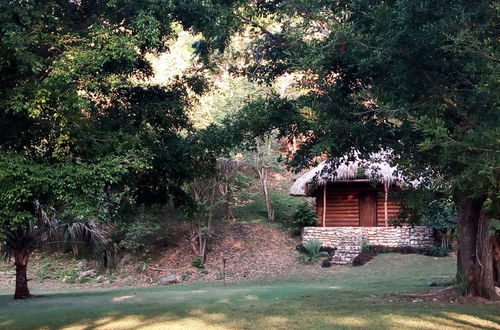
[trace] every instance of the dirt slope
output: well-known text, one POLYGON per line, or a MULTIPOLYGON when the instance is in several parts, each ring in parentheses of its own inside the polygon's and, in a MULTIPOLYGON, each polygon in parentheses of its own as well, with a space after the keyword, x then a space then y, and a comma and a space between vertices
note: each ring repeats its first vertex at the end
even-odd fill
POLYGON ((265 225, 236 225, 223 225, 216 230, 210 244, 205 267, 209 274, 205 274, 191 265, 191 260, 194 256, 187 241, 179 246, 161 251, 159 257, 150 268, 165 270, 177 275, 184 280, 200 280, 207 281, 218 280, 222 278, 223 259, 226 258, 226 280, 238 280, 248 278, 276 277, 288 273, 298 265, 295 248, 299 242, 297 238, 292 238, 284 231, 265 225))

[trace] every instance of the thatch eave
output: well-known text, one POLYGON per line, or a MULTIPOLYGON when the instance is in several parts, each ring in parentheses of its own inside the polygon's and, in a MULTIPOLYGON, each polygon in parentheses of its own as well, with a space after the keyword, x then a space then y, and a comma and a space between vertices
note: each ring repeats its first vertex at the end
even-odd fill
POLYGON ((388 152, 380 152, 372 155, 368 161, 361 159, 356 156, 354 161, 348 161, 345 159, 337 159, 337 162, 332 162, 324 161, 308 172, 299 177, 294 183, 290 189, 289 194, 292 196, 311 196, 318 188, 326 184, 336 182, 376 182, 382 184, 387 187, 393 186, 397 186, 401 188, 408 186, 408 184, 397 168, 389 164, 388 159, 392 155, 388 152))

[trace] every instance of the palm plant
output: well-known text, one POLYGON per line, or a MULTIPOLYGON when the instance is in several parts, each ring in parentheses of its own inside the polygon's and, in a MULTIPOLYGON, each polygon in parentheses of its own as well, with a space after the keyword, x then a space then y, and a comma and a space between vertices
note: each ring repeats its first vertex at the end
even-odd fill
POLYGON ((0 250, 4 252, 6 260, 14 257, 14 263, 16 267, 16 282, 14 299, 25 299, 32 296, 28 288, 27 281, 27 266, 29 254, 35 247, 49 243, 58 242, 56 238, 62 235, 63 239, 62 243, 70 244, 75 255, 83 248, 87 249, 91 255, 101 262, 105 266, 109 266, 113 265, 117 249, 116 244, 112 241, 113 226, 109 224, 100 225, 91 220, 86 222, 76 222, 69 224, 58 221, 56 213, 48 214, 38 199, 33 202, 34 216, 24 226, 13 229, 7 229, 3 231, 4 240, 0 245, 0 250))

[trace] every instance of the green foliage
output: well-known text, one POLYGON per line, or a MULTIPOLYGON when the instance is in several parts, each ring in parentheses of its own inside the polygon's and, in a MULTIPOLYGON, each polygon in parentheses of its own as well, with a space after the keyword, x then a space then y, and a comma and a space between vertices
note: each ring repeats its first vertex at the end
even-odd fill
MULTIPOLYGON (((240 223, 266 223, 267 215, 264 197, 260 192, 246 190, 238 197, 249 202, 235 208, 234 212, 236 217, 240 223)), ((296 209, 302 202, 301 199, 275 191, 270 191, 269 195, 275 214, 275 221, 289 230, 292 226, 293 216, 296 209)))
MULTIPOLYGON (((364 156, 384 148, 390 148, 396 156, 393 161, 406 173, 410 173, 424 187, 451 195, 457 200, 472 196, 487 196, 491 205, 498 205, 498 176, 500 124, 499 105, 500 46, 496 40, 500 7, 496 2, 489 0, 479 1, 472 4, 456 1, 442 3, 433 1, 415 2, 410 0, 381 2, 359 1, 342 1, 330 6, 323 1, 283 1, 279 8, 264 6, 257 11, 271 19, 279 17, 280 22, 286 20, 274 34, 262 31, 261 38, 252 45, 253 57, 248 62, 247 73, 271 85, 286 74, 297 76, 297 88, 304 91, 296 97, 272 93, 246 106, 230 130, 260 134, 278 129, 278 136, 301 138, 303 142, 288 164, 298 170, 313 165, 318 156, 340 157, 358 151, 364 156), (300 21, 294 18, 302 14, 300 21)), ((487 209, 491 218, 498 218, 498 209, 487 209)))
POLYGON ((143 221, 129 224, 124 230, 124 237, 120 242, 120 246, 126 249, 133 250, 138 250, 142 249, 147 246, 152 245, 158 240, 158 236, 162 228, 160 224, 156 223, 148 222, 141 222, 143 221))
MULTIPOLYGON (((79 2, 44 1, 40 2, 2 2, 0 9, 0 29, 3 37, 0 42, 0 206, 0 232, 31 229, 39 216, 32 204, 36 201, 41 205, 40 209, 54 219, 67 223, 92 221, 101 223, 113 220, 124 200, 144 204, 164 203, 173 196, 177 204, 185 203, 188 196, 182 188, 183 183, 191 179, 193 173, 214 161, 214 149, 203 147, 199 150, 186 111, 190 105, 189 92, 202 92, 195 85, 201 76, 177 76, 166 85, 159 86, 146 81, 152 74, 151 64, 146 60, 146 54, 164 50, 165 39, 173 36, 173 26, 179 25, 204 36, 204 53, 198 53, 198 59, 206 59, 215 49, 221 50, 238 23, 231 15, 233 3, 215 4, 210 2, 165 4, 158 2, 126 2, 106 1, 83 7, 79 2), (206 13, 218 16, 217 23, 206 19, 206 13), (206 157, 200 154, 201 150, 207 151, 206 157), (226 24, 222 32, 219 24, 226 24)), ((42 237, 40 232, 31 232, 28 242, 42 237)))
MULTIPOLYGON (((86 242, 107 265, 116 245, 111 234, 114 222, 127 204, 164 204, 173 199, 176 205, 186 205, 191 198, 183 186, 199 173, 210 171, 221 148, 210 139, 211 135, 194 132, 187 111, 192 107, 192 96, 206 89, 203 69, 177 75, 162 85, 149 81, 154 71, 146 55, 164 51, 169 40, 175 37, 174 27, 181 27, 201 37, 192 59, 202 68, 215 52, 223 50, 230 36, 241 23, 233 14, 234 3, 205 1, 175 2, 153 1, 2 1, 0 7, 0 146, 0 245, 6 245, 9 251, 30 250, 37 241, 50 239, 49 235, 61 229, 68 240, 86 242)), ((156 225, 140 223, 125 231, 125 246, 136 249, 142 245, 137 241, 158 229, 156 225)))
POLYGON ((299 235, 303 227, 310 226, 315 226, 317 221, 315 211, 311 209, 311 207, 308 202, 303 202, 297 206, 293 215, 293 219, 291 223, 292 230, 294 234, 299 235))
POLYGON ((368 240, 369 239, 363 238, 362 240, 362 244, 361 251, 364 252, 370 252, 370 246, 368 240))
POLYGON ((56 279, 60 281, 65 281, 65 283, 73 284, 77 282, 79 273, 78 272, 75 268, 68 268, 62 270, 56 275, 56 279))
POLYGON ((191 264, 195 267, 200 269, 204 269, 203 268, 204 261, 202 256, 196 256, 191 260, 191 264))
POLYGON ((368 251, 363 252, 368 252, 374 255, 374 256, 381 253, 390 253, 413 254, 420 254, 428 256, 440 257, 444 257, 449 255, 450 251, 447 247, 436 246, 424 247, 420 248, 420 247, 405 246, 391 247, 379 245, 370 245, 368 251))
POLYGON ((239 171, 237 172, 236 172, 234 185, 237 190, 241 190, 249 187, 255 184, 256 181, 255 178, 248 174, 240 171, 239 171))
POLYGON ((375 254, 369 251, 362 251, 359 255, 354 258, 352 263, 354 267, 355 266, 360 266, 365 264, 374 258, 375 254))
POLYGON ((439 257, 444 257, 448 256, 451 251, 446 247, 437 246, 434 246, 423 249, 421 252, 421 254, 428 256, 439 257))
POLYGON ((155 205, 147 208, 144 207, 136 208, 129 206, 126 212, 123 212, 118 220, 118 232, 120 235, 120 241, 119 246, 126 249, 137 251, 156 245, 166 240, 170 237, 169 222, 174 218, 180 218, 180 212, 175 210, 170 206, 161 207, 155 205))
POLYGON ((311 264, 315 263, 322 257, 328 257, 328 253, 322 252, 320 251, 322 244, 322 243, 318 241, 313 239, 308 241, 303 244, 303 252, 299 252, 299 256, 298 257, 299 261, 305 264, 311 264))
POLYGON ((456 208, 453 202, 449 201, 434 200, 429 203, 424 215, 426 223, 426 225, 438 230, 455 229, 457 225, 457 213, 456 208))
POLYGON ((44 262, 36 271, 36 275, 40 280, 50 279, 51 277, 50 273, 52 265, 52 262, 48 261, 46 262, 44 262))

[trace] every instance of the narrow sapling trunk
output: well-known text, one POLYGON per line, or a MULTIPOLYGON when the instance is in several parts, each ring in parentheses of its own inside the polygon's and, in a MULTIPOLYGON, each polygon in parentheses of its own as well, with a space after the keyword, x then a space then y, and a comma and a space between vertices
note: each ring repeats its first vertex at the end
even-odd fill
POLYGON ((261 168, 263 169, 259 170, 259 174, 261 181, 266 207, 267 213, 267 217, 269 221, 274 221, 274 211, 271 205, 268 191, 267 184, 268 173, 266 168, 261 168))
POLYGON ((229 222, 234 223, 236 222, 236 220, 234 216, 233 211, 232 204, 233 206, 234 200, 232 190, 230 186, 228 185, 226 192, 226 202, 225 200, 226 207, 226 218, 229 222))
POLYGON ((495 238, 489 231, 490 219, 482 211, 484 199, 480 198, 475 198, 465 197, 458 200, 458 218, 459 246, 457 256, 457 277, 466 283, 467 295, 482 297, 488 299, 500 299, 495 290, 495 277, 494 269, 495 259, 494 246, 493 242, 495 238))
POLYGON ((27 269, 28 260, 29 256, 29 253, 27 249, 15 249, 14 252, 16 271, 16 281, 14 299, 26 299, 32 297, 28 288, 27 269))

